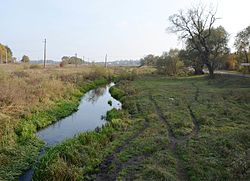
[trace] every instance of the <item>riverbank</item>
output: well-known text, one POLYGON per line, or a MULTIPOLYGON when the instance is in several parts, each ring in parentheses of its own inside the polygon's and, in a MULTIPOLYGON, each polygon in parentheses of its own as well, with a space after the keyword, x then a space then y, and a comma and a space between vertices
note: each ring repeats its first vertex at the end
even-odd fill
MULTIPOLYGON (((21 154, 21 159, 17 153, 16 157, 11 164, 12 169, 14 167, 14 169, 10 171, 13 175, 13 178, 9 178, 3 174, 3 178, 7 178, 7 180, 12 180, 30 166, 37 158, 39 154, 40 150, 45 144, 34 135, 39 130, 46 127, 63 118, 71 114, 76 111, 80 101, 81 96, 87 91, 97 87, 108 83, 107 79, 102 78, 94 81, 89 81, 86 85, 81 87, 81 91, 72 94, 70 100, 62 100, 56 101, 54 105, 48 108, 41 110, 37 110, 31 114, 26 116, 20 120, 20 123, 15 130, 17 137, 17 142, 18 148, 21 154)), ((1 167, 1 172, 9 168, 4 166, 3 170, 1 167)))
MULTIPOLYGON (((125 141, 131 137, 135 134, 137 130, 144 126, 142 119, 138 119, 135 123, 130 118, 130 116, 126 110, 121 110, 113 109, 106 113, 108 122, 100 128, 98 128, 94 131, 87 132, 81 133, 73 138, 69 139, 54 147, 49 149, 40 161, 39 166, 35 169, 34 180, 62 180, 66 179, 69 180, 73 180, 90 179, 95 178, 95 174, 98 169, 98 165, 102 162, 103 159, 116 149, 125 141)), ((111 93, 117 88, 111 88, 111 93)), ((120 98, 121 98, 125 95, 119 94, 120 98)))
POLYGON ((175 78, 160 76, 143 76, 132 81, 124 81, 111 90, 114 96, 122 101, 124 110, 111 113, 110 122, 104 127, 93 132, 81 134, 77 137, 61 144, 54 148, 50 149, 42 160, 35 173, 35 180, 56 180, 60 179, 77 180, 113 180, 117 179, 132 180, 232 180, 240 179, 246 181, 249 176, 249 161, 247 157, 250 143, 249 130, 250 79, 246 78, 221 75, 212 80, 204 76, 175 78))
POLYGON ((0 81, 1 87, 1 111, 0 148, 0 180, 16 180, 18 176, 22 174, 24 170, 28 169, 36 159, 40 150, 44 143, 35 136, 36 131, 45 127, 77 110, 81 96, 89 90, 101 85, 106 85, 112 75, 106 71, 101 70, 97 67, 73 70, 66 69, 38 70, 22 69, 18 66, 7 70, 0 69, 1 77, 0 81), (95 73, 99 71, 99 75, 95 73), (4 99, 10 99, 8 101, 4 99))

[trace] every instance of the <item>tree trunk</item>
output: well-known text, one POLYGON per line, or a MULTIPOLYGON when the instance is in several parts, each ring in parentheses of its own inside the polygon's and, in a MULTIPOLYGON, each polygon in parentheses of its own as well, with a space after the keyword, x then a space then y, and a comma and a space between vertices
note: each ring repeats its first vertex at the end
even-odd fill
POLYGON ((199 64, 199 63, 193 66, 193 67, 195 71, 195 73, 194 71, 195 75, 200 75, 204 74, 203 67, 204 67, 203 64, 199 64))
POLYGON ((194 68, 195 70, 194 74, 196 75, 200 75, 204 74, 203 69, 198 68, 194 68))
MULTIPOLYGON (((246 60, 246 63, 249 63, 249 60, 247 51, 245 50, 244 52, 246 60)), ((248 73, 250 73, 250 66, 248 66, 248 73)))
POLYGON ((249 63, 248 55, 247 51, 244 51, 245 56, 246 60, 246 63, 249 63))
POLYGON ((209 64, 207 64, 207 67, 209 71, 209 77, 213 79, 214 77, 214 71, 213 67, 209 64))

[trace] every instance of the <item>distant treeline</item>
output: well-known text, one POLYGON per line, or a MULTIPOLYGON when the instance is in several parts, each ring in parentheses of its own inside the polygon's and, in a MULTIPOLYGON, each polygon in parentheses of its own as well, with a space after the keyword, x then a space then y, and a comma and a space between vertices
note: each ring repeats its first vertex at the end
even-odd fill
POLYGON ((12 50, 6 45, 4 45, 0 43, 0 63, 8 63, 15 62, 16 60, 13 56, 12 50))
MULTIPOLYGON (((107 62, 108 65, 115 66, 140 66, 140 60, 117 60, 115 61, 111 61, 107 62)), ((95 64, 105 65, 105 62, 95 62, 95 64)))

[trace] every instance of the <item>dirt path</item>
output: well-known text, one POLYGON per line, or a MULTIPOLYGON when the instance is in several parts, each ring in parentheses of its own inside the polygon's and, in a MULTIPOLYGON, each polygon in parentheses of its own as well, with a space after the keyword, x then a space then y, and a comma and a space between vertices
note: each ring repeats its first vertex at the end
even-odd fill
MULTIPOLYGON (((149 124, 146 120, 144 124, 144 125, 139 131, 134 134, 128 139, 120 146, 119 146, 109 155, 108 155, 100 165, 99 168, 100 171, 96 176, 95 180, 99 181, 103 181, 116 180, 118 174, 120 170, 124 167, 121 163, 117 164, 113 170, 111 172, 110 169, 111 164, 112 166, 113 161, 119 153, 129 146, 130 142, 134 140, 138 137, 149 127, 149 124)), ((127 164, 135 162, 137 159, 138 158, 134 158, 134 160, 135 161, 131 160, 125 164, 127 164)), ((138 157, 139 160, 142 158, 138 157)))
POLYGON ((243 77, 250 78, 250 75, 248 74, 237 73, 225 71, 216 71, 213 73, 217 74, 230 75, 234 76, 243 77))

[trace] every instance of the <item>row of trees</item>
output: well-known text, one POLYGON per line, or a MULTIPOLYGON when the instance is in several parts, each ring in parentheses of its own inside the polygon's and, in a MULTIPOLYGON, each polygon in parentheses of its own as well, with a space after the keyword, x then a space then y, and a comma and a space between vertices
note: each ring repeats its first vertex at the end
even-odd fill
POLYGON ((10 63, 15 61, 15 58, 14 60, 12 52, 11 50, 8 46, 1 44, 0 45, 0 63, 10 63))
POLYGON ((84 62, 84 60, 80 58, 79 58, 76 56, 70 56, 72 57, 68 56, 64 56, 60 59, 62 60, 62 64, 77 64, 75 65, 79 64, 83 64, 84 62))
MULTIPOLYGON (((240 63, 250 63, 249 61, 250 53, 250 26, 248 26, 248 27, 244 29, 240 32, 237 35, 235 40, 235 44, 234 44, 237 50, 237 58, 240 63)), ((248 68, 248 72, 250 72, 250 65, 248 68)))
MULTIPOLYGON (((14 57, 13 56, 12 50, 7 46, 2 44, 0 44, 0 63, 14 63, 16 62, 16 58, 14 57)), ((62 63, 65 64, 80 64, 84 63, 84 60, 75 56, 63 56, 62 59, 62 63)), ((23 55, 23 56, 20 61, 23 63, 28 63, 30 62, 30 58, 26 55, 23 55)))
MULTIPOLYGON (((4 45, 0 43, 0 63, 14 63, 16 62, 16 58, 14 57, 13 56, 12 50, 6 45, 4 45)), ((26 55, 24 55, 20 61, 24 63, 28 63, 30 60, 28 56, 26 55)))
POLYGON ((180 52, 178 49, 172 49, 168 52, 164 52, 161 56, 155 56, 151 54, 141 59, 141 65, 154 66, 155 66, 160 74, 174 75, 178 74, 183 67, 184 67, 184 63, 179 56, 180 52))
POLYGON ((156 66, 160 72, 164 72, 168 74, 173 74, 177 73, 178 67, 186 66, 191 67, 195 70, 195 74, 203 74, 204 66, 208 69, 210 77, 214 77, 214 71, 216 68, 231 69, 239 69, 241 63, 249 63, 250 37, 250 26, 238 33, 235 39, 235 47, 237 52, 231 54, 228 45, 229 35, 222 26, 214 27, 216 20, 216 12, 212 10, 207 10, 205 7, 199 6, 185 11, 181 11, 169 17, 171 25, 168 29, 169 32, 177 34, 180 40, 182 40, 185 44, 185 49, 181 50, 171 50, 159 57, 157 56, 149 55, 140 60, 142 65, 156 66))

